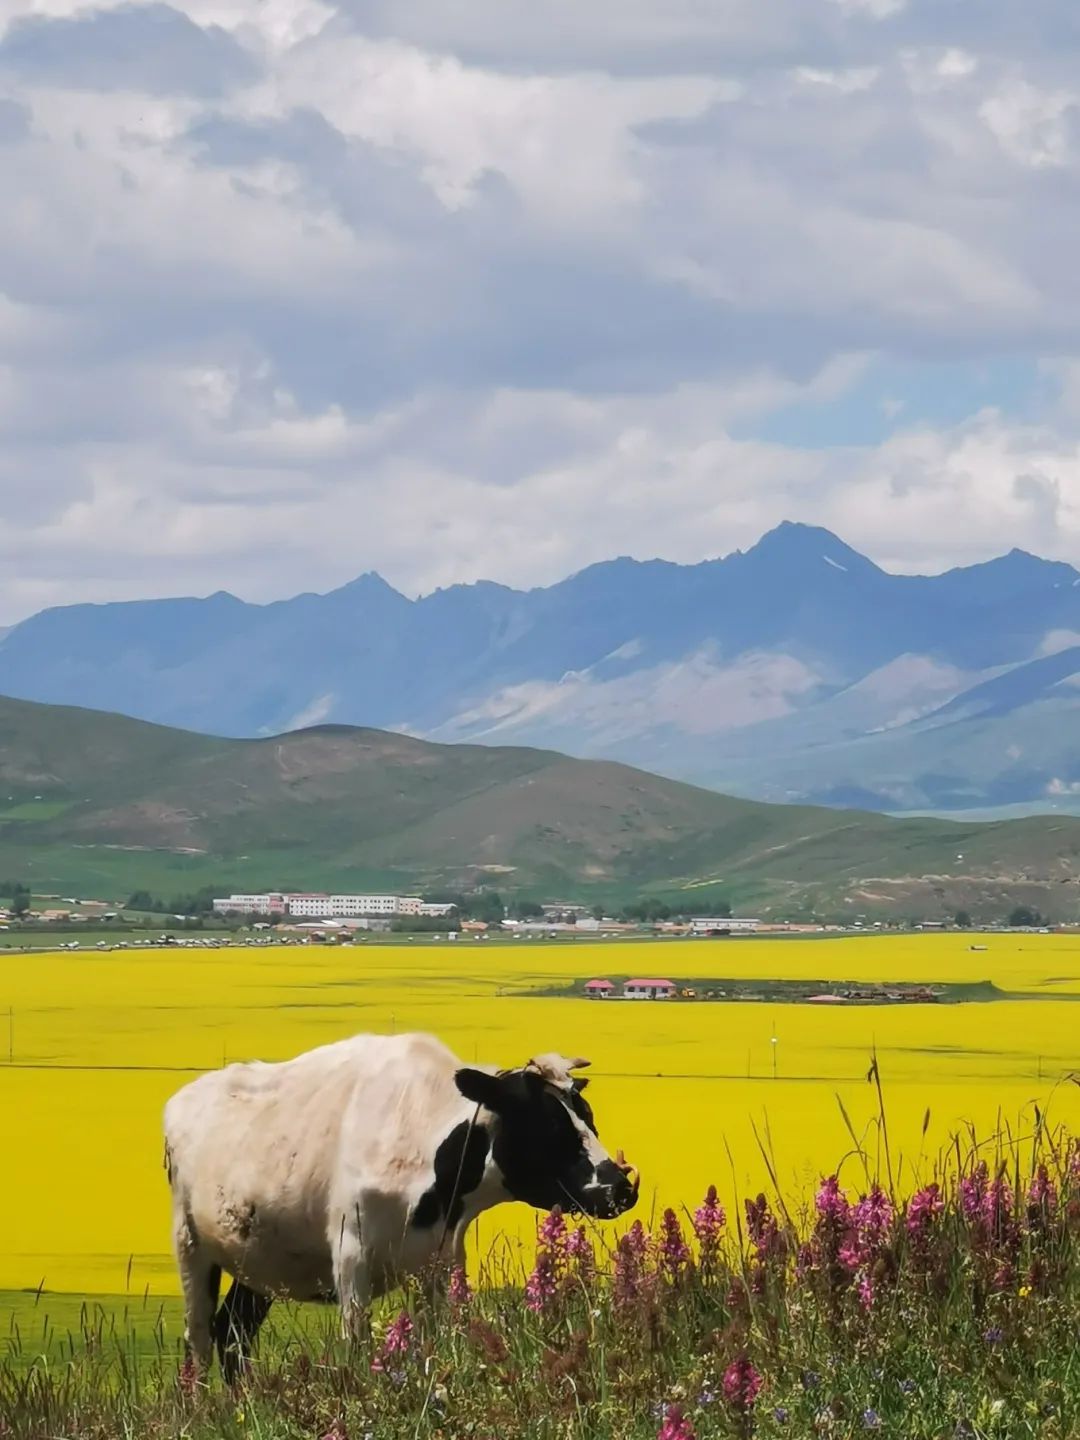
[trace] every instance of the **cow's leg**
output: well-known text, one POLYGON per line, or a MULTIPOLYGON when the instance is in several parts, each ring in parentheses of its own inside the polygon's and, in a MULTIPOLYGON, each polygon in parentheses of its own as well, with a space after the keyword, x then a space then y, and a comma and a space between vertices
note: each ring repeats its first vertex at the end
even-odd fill
POLYGON ((193 1359, 200 1372, 204 1373, 209 1369, 213 1356, 212 1323, 218 1300, 221 1275, 220 1267, 212 1261, 200 1241, 190 1216, 182 1210, 176 1214, 173 1232, 174 1246, 185 1305, 185 1322, 184 1341, 186 1354, 193 1359))
POLYGON ((255 1292, 238 1280, 234 1279, 224 1301, 214 1318, 213 1331, 224 1379, 231 1385, 246 1367, 252 1345, 272 1303, 270 1299, 255 1292))
POLYGON ((372 1298, 371 1270, 369 1258, 360 1237, 360 1216, 358 1211, 352 1221, 345 1221, 341 1226, 334 1254, 334 1283, 340 1306, 342 1334, 344 1339, 362 1340, 370 1336, 370 1305, 372 1298))

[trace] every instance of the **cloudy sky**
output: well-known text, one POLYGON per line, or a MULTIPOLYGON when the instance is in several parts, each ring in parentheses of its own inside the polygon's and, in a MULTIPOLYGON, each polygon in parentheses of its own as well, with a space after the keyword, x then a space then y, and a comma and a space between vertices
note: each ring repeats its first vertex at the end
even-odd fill
POLYGON ((532 586, 618 553, 692 561, 745 546, 783 517, 825 524, 890 568, 929 571, 1019 546, 1080 563, 1080 10, 1072 0, 334 0, 2 0, 0 17, 0 625, 52 603, 226 590, 257 600, 337 585, 372 567, 410 594, 479 575, 532 586))

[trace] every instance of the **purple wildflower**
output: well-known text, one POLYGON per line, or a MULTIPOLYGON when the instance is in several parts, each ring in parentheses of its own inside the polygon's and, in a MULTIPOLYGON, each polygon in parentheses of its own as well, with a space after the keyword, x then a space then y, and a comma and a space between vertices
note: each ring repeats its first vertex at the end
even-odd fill
POLYGON ((408 1314, 402 1311, 387 1329, 380 1352, 372 1361, 371 1368, 374 1373, 383 1373, 387 1370, 386 1361, 392 1356, 398 1356, 404 1359, 409 1353, 413 1328, 413 1324, 408 1314))
POLYGON ((1030 1183, 1028 1194, 1029 1201, 1033 1204, 1046 1207, 1051 1210, 1055 1208, 1057 1201, 1057 1189, 1044 1163, 1040 1163, 1030 1183))
POLYGON ((755 1257, 761 1269, 770 1261, 782 1259, 786 1253, 786 1241, 764 1195, 759 1194, 755 1201, 745 1200, 747 1230, 755 1250, 755 1257))
POLYGON ((869 1407, 863 1411, 863 1425, 865 1429, 870 1429, 875 1430, 880 1428, 882 1424, 880 1416, 877 1411, 869 1407))
POLYGON ((998 1326, 990 1326, 984 1333, 983 1338, 985 1343, 990 1346, 994 1347, 1001 1344, 1004 1338, 1004 1332, 1002 1328, 998 1326))
POLYGON ((643 1261, 648 1252, 649 1246, 649 1237, 641 1221, 636 1219, 623 1238, 626 1243, 628 1249, 639 1261, 643 1261))
POLYGON ((815 1206, 819 1215, 825 1219, 830 1219, 847 1224, 849 1217, 849 1203, 840 1188, 837 1176, 833 1175, 823 1179, 815 1198, 815 1206))
POLYGON ((666 1409, 661 1427, 658 1433, 657 1440, 696 1440, 694 1428, 689 1418, 679 1406, 675 1405, 666 1409))
POLYGON ((906 1214, 906 1227, 909 1235, 915 1240, 921 1239, 934 1219, 941 1214, 944 1206, 939 1184, 934 1182, 917 1191, 911 1198, 908 1204, 906 1214))
POLYGON ((539 1243, 557 1254, 561 1253, 564 1247, 567 1235, 567 1228, 565 1218, 560 1206, 555 1206, 545 1217, 538 1227, 538 1239, 539 1243))
POLYGON ((773 1417, 778 1424, 782 1425, 786 1425, 789 1419, 789 1411, 786 1407, 778 1406, 773 1409, 773 1417))
POLYGON ((701 1247, 714 1246, 718 1243, 720 1234, 726 1223, 726 1214, 723 1206, 719 1204, 716 1187, 710 1184, 703 1202, 694 1212, 693 1221, 694 1230, 701 1247))
POLYGON ((676 1282, 691 1260, 691 1252, 685 1240, 679 1220, 674 1210, 669 1208, 664 1211, 659 1252, 660 1267, 672 1282, 676 1282))
POLYGON ((869 1253, 862 1240, 856 1232, 850 1231, 837 1252, 837 1257, 842 1265, 853 1274, 865 1264, 869 1257, 869 1253))
POLYGON ((567 1260, 574 1263, 579 1279, 590 1279, 595 1271, 595 1257, 593 1247, 587 1231, 583 1228, 578 1227, 569 1233, 565 1246, 565 1255, 567 1260))
POLYGON ((619 1238, 616 1249, 612 1287, 614 1303, 617 1309, 621 1309, 635 1302, 641 1293, 642 1271, 642 1257, 632 1239, 632 1232, 628 1232, 619 1238))
POLYGON ((387 1331, 383 1346, 383 1352, 384 1356, 395 1354, 407 1355, 410 1349, 413 1324, 407 1312, 402 1311, 391 1324, 387 1331))
POLYGON ((448 1289, 448 1296, 451 1307, 459 1309, 469 1304, 472 1298, 472 1292, 464 1268, 458 1266, 453 1269, 448 1289))
POLYGON ((537 1253, 534 1268, 525 1285, 526 1306, 535 1313, 541 1313, 555 1297, 557 1293, 557 1286, 554 1262, 550 1251, 541 1248, 537 1253))
POLYGON ((976 1169, 961 1179, 959 1189, 962 1214, 970 1222, 981 1218, 987 1189, 988 1175, 986 1163, 981 1161, 976 1169))
POLYGON ((747 1355, 741 1353, 725 1370, 722 1382, 723 1393, 729 1404, 737 1410, 749 1411, 754 1404, 762 1386, 762 1379, 747 1355))
POLYGON ((892 1202, 882 1189, 875 1184, 868 1195, 862 1198, 854 1208, 853 1218, 857 1227, 864 1236, 873 1240, 879 1240, 886 1234, 892 1222, 894 1213, 892 1202))
POLYGON ((1011 1216, 1013 1197, 1011 1189, 1006 1181, 1000 1175, 988 1187, 982 1201, 981 1211, 983 1219, 994 1234, 1000 1236, 1011 1216))
POLYGON ((1010 1262, 1002 1262, 996 1266, 991 1281, 991 1288, 1000 1293, 1011 1291, 1014 1287, 1016 1280, 1016 1273, 1015 1268, 1010 1262))

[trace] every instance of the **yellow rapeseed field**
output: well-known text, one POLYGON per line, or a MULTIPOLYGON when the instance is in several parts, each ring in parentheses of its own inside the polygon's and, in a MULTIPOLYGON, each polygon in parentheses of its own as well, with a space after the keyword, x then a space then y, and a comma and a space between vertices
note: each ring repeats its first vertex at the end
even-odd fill
MULTIPOLYGON (((840 1095, 872 1165, 883 1164, 875 1089, 865 1081, 871 1050, 879 1054, 894 1167, 905 1184, 969 1121, 987 1138, 1004 1122, 1020 1132, 1032 1123, 1036 1103, 1055 1121, 1080 1129, 1080 1089, 1065 1078, 1080 1061, 1080 936, 945 936, 545 945, 528 942, 130 952, 0 955, 0 1145, 5 1183, 0 1186, 0 1289, 30 1287, 93 1293, 174 1293, 159 1115, 166 1097, 198 1070, 241 1058, 277 1059, 361 1030, 436 1032, 465 1060, 512 1065, 551 1048, 591 1057, 600 1136, 641 1166, 644 1206, 693 1204, 712 1180, 728 1203, 769 1183, 754 1131, 769 1136, 781 1187, 793 1195, 854 1149, 836 1098, 840 1095), (632 974, 709 979, 752 977, 944 982, 984 980, 1041 997, 982 1004, 836 1008, 754 1003, 626 1003, 538 997, 530 992, 574 979, 632 974)), ((504 1207, 481 1226, 480 1247, 497 1235, 531 1236, 533 1219, 523 1207, 504 1207)), ((863 1162, 849 1154, 843 1173, 858 1184, 863 1162)))

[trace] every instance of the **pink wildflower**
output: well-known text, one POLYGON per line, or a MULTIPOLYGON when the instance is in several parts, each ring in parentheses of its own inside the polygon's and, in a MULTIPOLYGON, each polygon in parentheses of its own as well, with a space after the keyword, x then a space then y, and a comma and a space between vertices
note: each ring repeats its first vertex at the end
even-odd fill
POLYGON ((566 1241, 567 1231, 565 1217, 560 1207, 556 1205, 545 1217, 538 1227, 538 1240, 540 1244, 557 1253, 561 1253, 566 1241))
POLYGON ((641 1291, 642 1271, 642 1262, 641 1255, 632 1240, 632 1231, 620 1237, 616 1246, 613 1281, 613 1298, 617 1309, 621 1309, 637 1301, 641 1291))
POLYGON ((347 1433, 343 1423, 340 1419, 335 1419, 328 1430, 320 1437, 320 1440, 348 1440, 347 1433))
POLYGON ((659 1250, 661 1268, 673 1282, 677 1280, 690 1262, 691 1253, 683 1235, 680 1223, 673 1209, 669 1208, 664 1211, 662 1222, 662 1232, 659 1250))
POLYGON ((864 1271, 859 1280, 857 1288, 860 1301, 864 1309, 870 1310, 874 1304, 875 1296, 875 1288, 873 1278, 869 1271, 864 1271))
POLYGON ((1031 1180, 1028 1192, 1028 1199, 1030 1204, 1052 1211, 1056 1208, 1057 1200, 1057 1190, 1054 1182, 1049 1175, 1045 1164, 1040 1164, 1031 1180))
POLYGON ((1009 1244, 1014 1237, 1013 1212, 1013 1194, 1011 1188, 1000 1175, 989 1186, 982 1200, 981 1209, 981 1217, 992 1240, 998 1244, 1009 1244))
POLYGON ((693 1221, 695 1233, 699 1241, 703 1245, 716 1242, 726 1223, 726 1216, 723 1206, 719 1204, 716 1187, 711 1185, 708 1189, 703 1202, 694 1213, 693 1221))
POLYGON ((976 1169, 961 1179, 959 1188, 962 1214, 970 1222, 980 1218, 987 1189, 988 1175, 986 1163, 981 1161, 976 1169))
POLYGON ((649 1237, 640 1220, 635 1220, 630 1229, 623 1238, 626 1242, 628 1250, 640 1261, 644 1260, 649 1248, 649 1237))
POLYGON ((756 1257, 763 1264, 771 1259, 782 1257, 785 1253, 785 1239, 764 1195, 759 1194, 755 1201, 744 1201, 748 1235, 754 1245, 756 1257))
POLYGON ((656 1440, 696 1440, 694 1428, 689 1418, 679 1406, 669 1406, 665 1412, 663 1421, 656 1440))
POLYGON ((541 1248, 537 1253, 534 1269, 528 1278, 525 1289, 525 1306, 535 1313, 541 1313, 555 1297, 557 1292, 555 1268, 551 1252, 541 1248))
POLYGON ((862 1198, 854 1208, 853 1213, 854 1220, 861 1233, 870 1240, 882 1239, 892 1223, 894 1212, 892 1202, 879 1185, 875 1184, 868 1195, 862 1198))
POLYGON ((906 1215, 906 1227, 909 1235, 916 1240, 924 1236, 932 1220, 942 1213, 944 1205, 939 1186, 936 1182, 923 1187, 912 1196, 908 1204, 906 1215))
POLYGON ((198 1377, 196 1366, 193 1357, 190 1353, 186 1355, 179 1373, 178 1382, 183 1393, 190 1396, 194 1393, 197 1387, 198 1377))
POLYGON ((849 1204, 839 1185, 838 1178, 833 1175, 823 1179, 815 1198, 816 1209, 821 1217, 847 1223, 849 1216, 849 1204))
POLYGON ((870 1257, 870 1253, 858 1235, 853 1230, 847 1236, 837 1253, 837 1258, 846 1269, 853 1273, 866 1263, 870 1257))
POLYGON ((1015 1285, 1016 1273, 1014 1266, 1007 1262, 1002 1262, 997 1267, 992 1278, 991 1285, 992 1289, 999 1293, 1011 1291, 1015 1285))
POLYGON ((403 1311, 398 1316, 391 1324, 386 1333, 383 1345, 383 1356, 397 1355, 404 1356, 408 1354, 410 1347, 413 1328, 413 1323, 407 1313, 403 1311))
POLYGON ((747 1411, 752 1407, 760 1391, 762 1383, 761 1378, 747 1355, 743 1354, 730 1363, 724 1373, 722 1384, 723 1393, 728 1403, 738 1410, 747 1411))
POLYGON ((408 1314, 403 1310, 387 1329, 380 1352, 374 1359, 371 1366, 373 1373, 385 1373, 387 1360, 394 1356, 404 1359, 409 1353, 413 1328, 413 1324, 408 1314))
POLYGON ((448 1296, 451 1307, 456 1309, 461 1308, 469 1304, 472 1298, 472 1292, 464 1268, 457 1265, 452 1272, 448 1289, 448 1296))
POLYGON ((569 1233, 565 1246, 565 1253, 567 1260, 574 1263, 579 1277, 584 1278, 592 1277, 595 1267, 595 1259, 592 1244, 585 1229, 580 1226, 569 1233))

